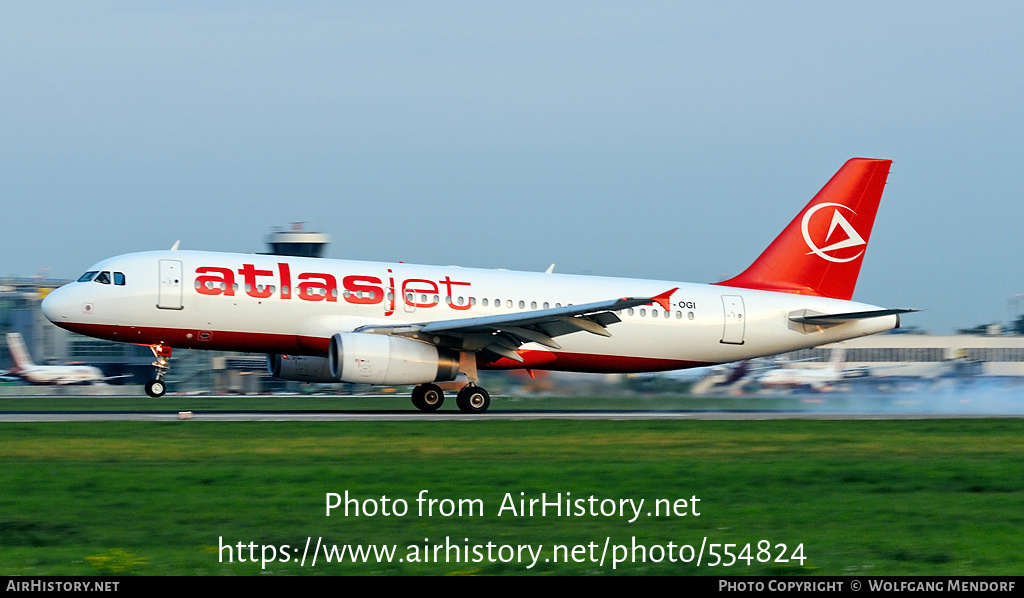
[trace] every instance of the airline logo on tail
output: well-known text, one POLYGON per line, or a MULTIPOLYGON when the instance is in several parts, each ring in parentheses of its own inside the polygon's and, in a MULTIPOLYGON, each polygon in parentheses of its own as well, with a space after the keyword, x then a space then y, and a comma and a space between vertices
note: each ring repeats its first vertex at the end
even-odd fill
POLYGON ((863 249, 851 257, 838 257, 834 255, 829 255, 825 252, 833 252, 850 248, 866 246, 867 242, 853 227, 838 209, 841 208, 847 210, 856 215, 852 209, 841 204, 829 202, 818 205, 807 211, 802 220, 802 232, 804 240, 810 250, 806 255, 815 254, 828 261, 836 263, 843 263, 852 261, 864 254, 863 249), (842 229, 847 237, 824 247, 820 247, 812 240, 810 230, 810 223, 813 216, 820 210, 827 207, 837 208, 832 211, 832 218, 825 239, 826 243, 833 239, 833 234, 837 227, 842 229))
POLYGON ((890 167, 891 160, 855 158, 847 162, 818 193, 805 208, 746 271, 716 285, 828 297, 848 301, 852 296, 890 167))

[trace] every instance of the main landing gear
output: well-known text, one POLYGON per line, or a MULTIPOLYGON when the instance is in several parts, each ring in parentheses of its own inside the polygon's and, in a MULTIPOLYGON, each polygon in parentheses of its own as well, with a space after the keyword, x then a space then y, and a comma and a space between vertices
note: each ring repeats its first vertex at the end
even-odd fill
POLYGON ((168 363, 172 353, 172 347, 161 345, 150 345, 150 348, 153 353, 156 360, 152 364, 156 370, 155 379, 148 381, 145 385, 145 391, 147 395, 153 398, 158 398, 164 395, 166 391, 166 385, 164 381, 164 377, 169 368, 168 363))
POLYGON ((440 408, 444 401, 444 394, 441 388, 433 384, 423 384, 414 388, 412 394, 412 403, 418 410, 430 412, 435 411, 440 408))
MULTIPOLYGON (((471 383, 463 387, 456 396, 456 404, 463 413, 483 413, 488 409, 490 402, 490 396, 484 388, 471 383)), ((412 393, 412 401, 414 406, 422 411, 432 412, 440 408, 444 401, 444 394, 441 388, 434 384, 424 384, 415 387, 412 393)))
POLYGON ((488 409, 490 402, 490 397, 486 390, 474 384, 470 384, 462 388, 457 394, 456 403, 460 410, 466 413, 483 413, 488 409))

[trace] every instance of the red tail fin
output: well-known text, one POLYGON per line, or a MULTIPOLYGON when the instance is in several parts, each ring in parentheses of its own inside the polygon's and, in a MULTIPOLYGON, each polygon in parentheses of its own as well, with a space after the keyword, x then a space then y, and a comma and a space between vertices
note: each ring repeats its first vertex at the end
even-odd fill
POLYGON ((716 285, 821 296, 849 300, 852 296, 874 220, 891 164, 891 160, 855 158, 845 164, 750 267, 738 276, 716 285))

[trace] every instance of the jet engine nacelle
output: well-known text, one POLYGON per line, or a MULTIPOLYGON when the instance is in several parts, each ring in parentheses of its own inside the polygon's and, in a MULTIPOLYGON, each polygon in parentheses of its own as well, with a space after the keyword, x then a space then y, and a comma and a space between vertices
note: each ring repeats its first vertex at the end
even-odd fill
POLYGON ((285 380, 305 382, 328 383, 337 382, 331 374, 328 358, 298 355, 294 356, 284 356, 276 354, 267 354, 267 367, 269 372, 273 377, 285 380))
POLYGON ((458 373, 459 361, 459 352, 439 348, 433 345, 400 337, 363 333, 338 333, 331 338, 328 359, 333 380, 340 382, 386 385, 416 384, 455 380, 458 373))

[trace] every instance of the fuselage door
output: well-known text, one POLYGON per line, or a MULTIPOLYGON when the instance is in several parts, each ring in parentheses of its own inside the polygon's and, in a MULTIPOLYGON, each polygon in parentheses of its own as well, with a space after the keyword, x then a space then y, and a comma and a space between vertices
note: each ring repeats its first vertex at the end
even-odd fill
POLYGON ((722 338, 720 342, 726 344, 735 344, 739 345, 744 343, 745 323, 745 313, 743 300, 741 296, 731 295, 723 295, 722 299, 724 311, 724 326, 722 338))
POLYGON ((166 309, 179 310, 183 309, 182 300, 182 262, 177 260, 159 260, 159 291, 157 307, 161 309, 166 309))

